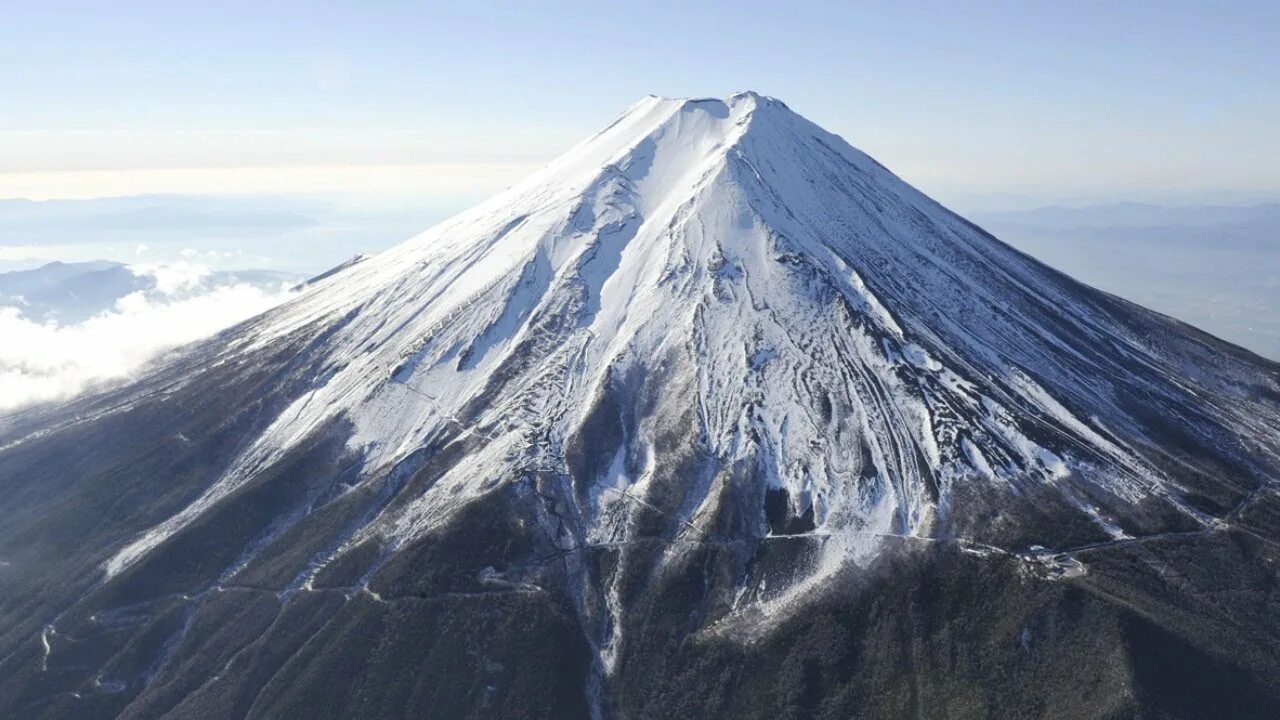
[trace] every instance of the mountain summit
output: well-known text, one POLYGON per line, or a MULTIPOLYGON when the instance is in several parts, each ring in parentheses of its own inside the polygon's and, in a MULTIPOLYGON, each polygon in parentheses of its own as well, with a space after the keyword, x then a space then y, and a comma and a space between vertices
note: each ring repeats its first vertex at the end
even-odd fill
POLYGON ((1241 717, 1280 704, 1275 562, 1280 555, 1280 367, 1177 322, 1083 285, 1011 249, 772 98, 746 92, 723 99, 647 99, 519 185, 395 248, 317 279, 294 301, 175 356, 135 384, 74 403, 0 420, 0 485, 11 504, 0 524, 0 705, 50 717, 483 717, 674 717, 696 710, 718 716, 1040 715, 1069 718, 1194 706, 1200 682, 1229 689, 1241 717))

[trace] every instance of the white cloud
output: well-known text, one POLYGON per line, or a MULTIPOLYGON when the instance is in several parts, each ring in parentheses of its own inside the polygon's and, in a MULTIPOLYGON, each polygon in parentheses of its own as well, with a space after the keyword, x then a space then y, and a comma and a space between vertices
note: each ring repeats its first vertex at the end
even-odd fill
MULTIPOLYGON (((287 289, 266 290, 245 283, 203 290, 197 283, 192 294, 179 299, 165 296, 158 299, 137 291, 118 300, 114 309, 73 325, 43 324, 24 318, 18 307, 0 307, 0 388, 0 412, 46 401, 63 400, 100 383, 128 378, 138 372, 159 353, 202 338, 266 310, 289 297, 287 289)), ((157 282, 169 282, 168 288, 194 289, 188 283, 197 270, 189 268, 157 282)))
POLYGON ((216 263, 243 258, 245 252, 241 249, 221 251, 210 249, 202 250, 195 248, 187 247, 179 251, 178 255, 187 261, 193 262, 202 260, 206 262, 216 263))
POLYGON ((186 261, 166 263, 149 263, 130 265, 129 269, 135 276, 144 277, 148 276, 154 279, 156 292, 166 295, 174 295, 179 293, 195 291, 200 288, 201 282, 212 273, 207 267, 186 261))

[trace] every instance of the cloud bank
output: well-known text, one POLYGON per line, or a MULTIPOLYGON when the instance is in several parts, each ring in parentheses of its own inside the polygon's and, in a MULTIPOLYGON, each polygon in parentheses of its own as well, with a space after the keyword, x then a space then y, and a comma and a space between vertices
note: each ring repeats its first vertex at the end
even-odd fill
POLYGON ((132 268, 135 273, 155 275, 157 282, 156 291, 131 293, 120 298, 112 309, 73 324, 41 323, 24 317, 19 306, 0 307, 0 413, 43 402, 65 400, 98 384, 125 379, 137 373, 161 352, 205 337, 277 305, 291 296, 287 287, 266 288, 245 283, 210 287, 199 284, 207 272, 197 266, 132 268))

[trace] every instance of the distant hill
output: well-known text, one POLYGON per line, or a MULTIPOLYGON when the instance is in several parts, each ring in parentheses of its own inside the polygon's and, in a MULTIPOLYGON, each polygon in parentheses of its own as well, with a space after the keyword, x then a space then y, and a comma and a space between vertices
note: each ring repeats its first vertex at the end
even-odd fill
POLYGON ((296 284, 305 278, 301 274, 255 269, 229 271, 203 272, 193 267, 171 266, 132 266, 110 260, 73 263, 53 262, 35 269, 0 274, 0 306, 18 307, 25 318, 39 322, 75 323, 112 309, 121 298, 136 292, 180 299, 221 287, 240 284, 247 284, 266 289, 275 289, 296 284), (184 274, 176 286, 166 287, 166 273, 170 270, 184 274))

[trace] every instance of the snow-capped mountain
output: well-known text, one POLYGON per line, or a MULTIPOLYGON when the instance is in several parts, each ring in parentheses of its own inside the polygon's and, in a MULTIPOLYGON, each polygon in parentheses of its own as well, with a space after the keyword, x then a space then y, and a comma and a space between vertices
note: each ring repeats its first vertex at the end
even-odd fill
POLYGON ((58 410, 9 417, 0 428, 0 484, 15 505, 0 521, 0 704, 54 717, 519 716, 669 717, 693 710, 714 715, 1112 715, 1204 700, 1179 673, 1231 687, 1242 714, 1280 704, 1280 624, 1263 611, 1275 598, 1280 465, 1280 366, 1056 273, 935 203, 871 159, 770 98, 746 92, 724 99, 646 99, 522 184, 400 246, 316 280, 295 300, 192 348, 135 385, 58 410), (1169 673, 1152 670, 1149 654, 1172 658, 1169 673), (1223 574, 1200 578, 1207 561, 1223 574))

